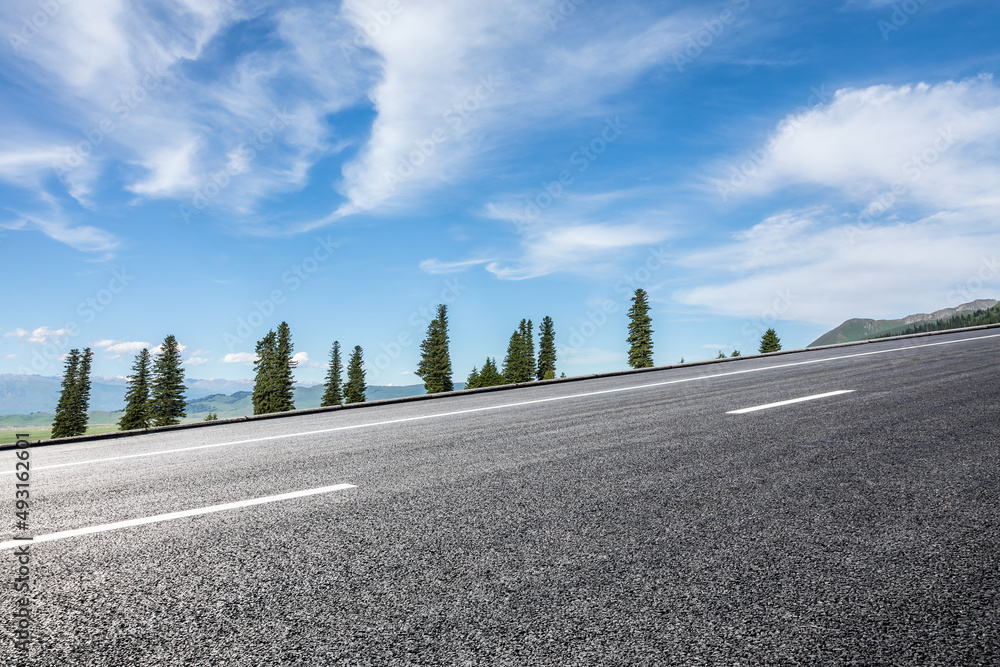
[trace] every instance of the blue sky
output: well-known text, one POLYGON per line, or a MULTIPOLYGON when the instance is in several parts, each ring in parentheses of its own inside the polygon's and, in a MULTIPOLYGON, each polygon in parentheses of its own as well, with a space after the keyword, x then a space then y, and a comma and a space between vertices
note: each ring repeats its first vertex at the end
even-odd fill
POLYGON ((560 371, 570 375, 626 368, 626 313, 633 288, 650 292, 657 364, 755 349, 762 330, 774 325, 786 347, 801 347, 849 317, 896 317, 1000 295, 1000 193, 999 7, 995 2, 847 0, 805 3, 734 0, 703 2, 352 0, 348 2, 13 0, 0 9, 4 40, 0 48, 0 256, 6 269, 0 334, 0 372, 57 375, 70 347, 95 347, 94 374, 125 375, 137 350, 173 333, 184 346, 189 378, 251 378, 254 342, 284 319, 291 327, 302 381, 321 381, 332 340, 365 348, 369 384, 415 384, 419 344, 435 304, 448 303, 456 381, 489 355, 501 359, 520 318, 555 319, 560 371))

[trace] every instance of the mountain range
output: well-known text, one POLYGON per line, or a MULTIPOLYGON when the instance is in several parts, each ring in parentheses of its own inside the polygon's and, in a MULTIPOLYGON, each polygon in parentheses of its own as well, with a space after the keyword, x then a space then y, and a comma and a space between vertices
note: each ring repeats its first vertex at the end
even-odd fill
POLYGON ((895 335, 901 333, 909 326, 923 323, 934 322, 965 313, 970 313, 980 310, 987 310, 997 305, 998 301, 991 299, 980 299, 952 308, 947 308, 928 313, 913 314, 899 319, 881 320, 856 318, 847 320, 837 327, 826 333, 811 343, 808 347, 866 340, 885 335, 895 335))

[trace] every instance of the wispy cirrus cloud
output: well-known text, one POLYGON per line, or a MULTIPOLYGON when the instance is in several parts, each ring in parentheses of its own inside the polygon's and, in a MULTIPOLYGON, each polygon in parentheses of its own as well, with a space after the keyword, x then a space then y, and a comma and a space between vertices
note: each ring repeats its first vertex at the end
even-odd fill
POLYGON ((470 268, 491 262, 491 259, 474 259, 451 262, 447 262, 441 261, 436 258, 433 258, 420 261, 419 268, 426 273, 435 274, 446 274, 462 272, 470 268))
MULTIPOLYGON (((380 206, 459 179, 473 166, 483 170, 491 152, 518 134, 521 138, 540 122, 557 118, 564 123, 576 118, 600 116, 606 98, 676 50, 699 20, 688 13, 658 18, 637 14, 632 22, 617 22, 599 31, 561 31, 550 19, 560 11, 559 2, 518 0, 473 4, 452 0, 437 3, 426 0, 406 5, 398 17, 368 41, 382 63, 379 79, 370 94, 378 111, 369 139, 357 158, 345 165, 340 190, 346 200, 336 212, 315 225, 380 206)), ((356 0, 345 4, 345 15, 361 30, 382 5, 376 0, 356 0)))

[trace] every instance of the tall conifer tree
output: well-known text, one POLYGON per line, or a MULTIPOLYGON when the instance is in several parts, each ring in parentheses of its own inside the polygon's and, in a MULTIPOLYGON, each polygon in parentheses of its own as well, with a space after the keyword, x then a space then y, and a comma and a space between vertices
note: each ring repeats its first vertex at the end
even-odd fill
POLYGON ((472 389, 481 387, 479 373, 478 369, 474 367, 468 376, 465 385, 465 389, 472 389))
POLYGON ((519 328, 522 340, 522 353, 524 357, 522 363, 527 370, 527 381, 535 380, 536 368, 535 350, 533 336, 533 324, 530 319, 526 320, 522 319, 519 328))
POLYGON ((257 343, 255 351, 256 355, 254 367, 255 379, 252 402, 255 415, 276 412, 276 388, 275 381, 277 374, 276 367, 278 363, 277 352, 277 340, 274 331, 270 331, 257 343))
POLYGON ((143 348, 136 357, 131 374, 128 379, 128 386, 125 397, 126 405, 123 415, 118 423, 120 430, 144 429, 149 427, 150 423, 149 389, 150 375, 150 357, 148 349, 143 348))
POLYGON ((632 306, 628 312, 629 320, 627 341, 630 346, 628 356, 628 363, 633 368, 645 368, 653 366, 653 347, 651 321, 647 293, 641 287, 635 291, 632 301, 632 306))
POLYGON ((67 356, 62 383, 60 396, 56 409, 51 431, 51 437, 55 438, 73 436, 73 421, 75 412, 77 377, 80 359, 79 349, 71 349, 67 356))
POLYGON ((186 405, 184 381, 184 373, 179 345, 173 335, 167 335, 153 366, 150 412, 152 426, 160 426, 176 424, 186 416, 186 405))
POLYGON ((421 345, 421 359, 415 373, 424 380, 424 385, 427 393, 435 393, 453 391, 452 370, 450 359, 447 317, 447 305, 439 304, 435 319, 429 323, 426 336, 421 345))
POLYGON ((327 374, 325 390, 322 399, 321 406, 325 407, 328 406, 339 405, 343 403, 342 380, 342 362, 339 341, 334 341, 333 346, 331 351, 330 364, 327 374))
POLYGON ((526 362, 527 357, 526 346, 522 333, 526 327, 522 326, 511 335, 506 356, 504 360, 502 373, 505 384, 527 382, 531 380, 530 368, 526 362))
POLYGON ((367 387, 365 381, 365 372, 363 362, 363 351, 361 346, 356 346, 353 351, 348 364, 347 382, 345 386, 345 403, 354 403, 365 402, 366 398, 365 394, 367 387))
POLYGON ((275 390, 273 411, 278 412, 294 410, 294 386, 293 369, 298 365, 293 359, 294 348, 291 338, 290 328, 284 321, 278 326, 276 344, 276 358, 274 368, 274 382, 275 390))
POLYGON ((536 377, 540 380, 555 378, 556 366, 555 367, 556 357, 554 324, 552 320, 549 316, 545 316, 542 321, 539 330, 540 339, 536 377))
POLYGON ((485 387, 498 386, 505 383, 504 378, 499 371, 494 358, 487 357, 479 373, 479 387, 485 387))
POLYGON ((90 373, 93 354, 91 348, 85 348, 80 359, 75 381, 75 397, 72 422, 72 435, 82 435, 86 433, 89 417, 89 404, 91 385, 90 373))

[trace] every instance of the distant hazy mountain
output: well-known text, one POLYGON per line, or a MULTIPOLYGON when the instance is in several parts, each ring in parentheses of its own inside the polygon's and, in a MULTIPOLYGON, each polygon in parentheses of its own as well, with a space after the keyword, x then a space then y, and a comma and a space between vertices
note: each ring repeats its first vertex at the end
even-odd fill
MULTIPOLYGON (((186 379, 189 416, 217 412, 220 418, 253 414, 250 398, 253 387, 253 380, 186 379)), ((0 374, 0 415, 17 415, 31 413, 53 413, 59 397, 61 378, 29 375, 0 374)), ((90 407, 91 411, 114 412, 124 409, 125 378, 112 378, 92 376, 90 407)), ((423 385, 403 386, 370 386, 367 392, 368 401, 425 394, 423 385)), ((295 404, 298 409, 320 406, 324 385, 312 383, 300 383, 295 388, 295 404)), ((465 386, 457 383, 457 390, 465 386)))
POLYGON ((948 318, 957 314, 990 309, 998 303, 995 299, 980 299, 952 308, 942 309, 929 314, 924 313, 910 315, 903 318, 890 320, 859 319, 857 318, 848 320, 811 343, 810 347, 814 346, 866 340, 885 334, 894 334, 910 325, 935 321, 948 318))

